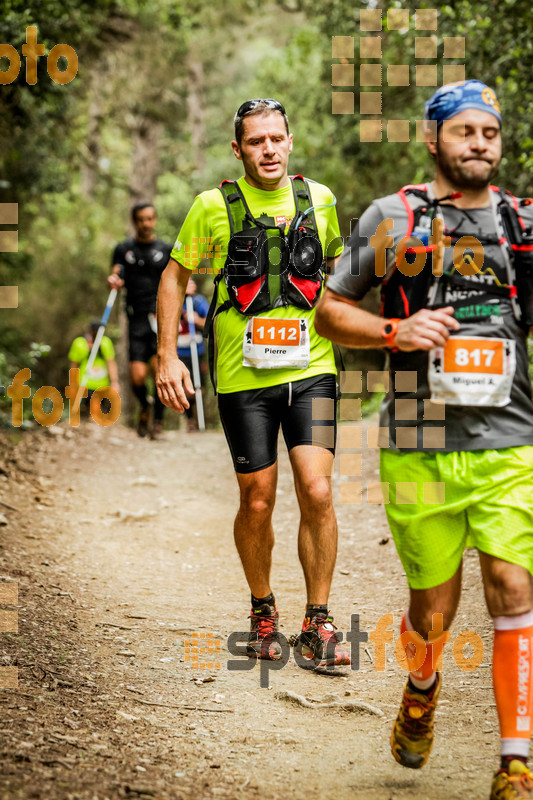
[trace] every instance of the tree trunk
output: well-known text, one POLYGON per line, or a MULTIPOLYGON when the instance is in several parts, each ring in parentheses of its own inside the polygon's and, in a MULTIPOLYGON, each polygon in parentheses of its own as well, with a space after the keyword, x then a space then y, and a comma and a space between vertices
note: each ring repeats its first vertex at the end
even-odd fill
POLYGON ((98 178, 100 153, 101 130, 104 114, 102 99, 102 91, 105 78, 105 70, 101 69, 91 70, 91 82, 88 113, 89 117, 88 124, 86 146, 84 154, 84 161, 81 168, 81 191, 83 196, 89 199, 93 197, 96 183, 98 178))
MULTIPOLYGON (((138 119, 132 130, 132 136, 133 148, 131 166, 131 175, 129 184, 130 200, 130 207, 142 201, 155 202, 156 190, 160 164, 159 157, 159 149, 162 127, 161 123, 146 116, 138 119)), ((122 413, 129 419, 137 409, 138 404, 130 388, 128 344, 128 324, 125 312, 120 313, 121 341, 124 346, 119 349, 118 361, 119 373, 121 385, 122 413)), ((135 232, 130 220, 130 235, 134 236, 135 232)))
POLYGON ((130 200, 132 206, 139 202, 146 201, 154 201, 156 193, 157 178, 159 173, 159 146, 162 127, 161 123, 148 117, 142 117, 133 131, 133 148, 130 183, 130 200))
POLYGON ((194 56, 195 48, 191 48, 187 60, 188 82, 189 90, 187 100, 189 121, 191 136, 191 154, 192 160, 195 165, 195 171, 199 184, 202 184, 205 176, 206 162, 205 152, 207 139, 206 133, 204 95, 205 78, 202 62, 194 56))

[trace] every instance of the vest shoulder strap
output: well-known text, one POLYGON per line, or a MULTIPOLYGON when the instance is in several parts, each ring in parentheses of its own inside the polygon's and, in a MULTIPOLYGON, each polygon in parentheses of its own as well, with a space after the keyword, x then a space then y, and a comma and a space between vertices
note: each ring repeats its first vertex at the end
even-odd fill
POLYGON ((404 185, 397 193, 401 200, 407 212, 408 222, 405 237, 410 237, 414 227, 414 212, 415 210, 407 198, 408 194, 414 195, 424 202, 429 202, 429 197, 427 193, 427 184, 422 184, 414 185, 404 185))
POLYGON ((291 225, 293 229, 301 225, 305 227, 313 227, 316 231, 316 224, 309 185, 308 181, 301 175, 290 175, 296 212, 291 225))
POLYGON ((236 181, 223 180, 218 187, 223 196, 228 216, 230 227, 230 236, 233 236, 235 232, 239 232, 243 230, 246 219, 253 226, 256 222, 236 181))
MULTIPOLYGON (((251 227, 267 227, 255 219, 248 206, 243 193, 236 181, 223 180, 218 187, 224 199, 230 226, 230 235, 242 231, 246 222, 251 227)), ((296 212, 291 226, 295 227, 300 224, 306 227, 313 227, 316 231, 316 223, 312 206, 312 200, 308 181, 302 175, 292 175, 290 176, 296 212)))

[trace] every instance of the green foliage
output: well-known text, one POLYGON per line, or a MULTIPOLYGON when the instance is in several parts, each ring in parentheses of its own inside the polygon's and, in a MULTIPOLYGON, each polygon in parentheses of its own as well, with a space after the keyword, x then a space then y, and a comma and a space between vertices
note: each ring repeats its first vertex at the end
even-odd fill
MULTIPOLYGON (((309 0, 300 0, 296 7, 307 14, 330 48, 331 36, 353 36, 355 41, 355 82, 357 87, 359 63, 372 63, 367 59, 359 59, 359 40, 361 36, 380 36, 382 40, 382 64, 383 86, 366 90, 382 91, 384 119, 411 119, 411 141, 407 143, 360 143, 358 132, 359 115, 340 115, 335 118, 335 137, 341 148, 342 162, 339 166, 358 188, 352 191, 354 216, 358 216, 374 196, 387 194, 406 182, 418 182, 432 172, 423 145, 414 141, 413 120, 423 119, 423 105, 436 87, 416 86, 414 64, 435 64, 435 60, 415 59, 415 37, 436 35, 438 48, 438 75, 441 82, 442 64, 466 64, 466 78, 479 78, 495 88, 502 108, 504 155, 498 180, 519 195, 533 194, 532 166, 533 162, 533 97, 531 91, 533 60, 532 14, 530 0, 490 0, 474 3, 464 0, 452 3, 435 0, 413 4, 404 0, 395 0, 387 4, 338 0, 318 8, 309 0), (383 9, 383 32, 360 32, 359 11, 376 6, 383 9), (420 9, 438 9, 437 32, 415 30, 413 10, 420 9), (396 64, 410 64, 410 85, 402 87, 388 86, 387 67, 396 64), (407 31, 388 30, 387 8, 410 10, 410 25, 407 31), (465 37, 465 59, 443 59, 444 37, 465 37)), ((322 85, 327 88, 331 78, 331 48, 323 63, 322 85)))
MULTIPOLYGON (((5 387, 10 384, 15 374, 21 369, 29 368, 31 372, 28 382, 33 396, 34 391, 42 385, 36 378, 36 372, 35 367, 50 354, 50 347, 46 344, 39 342, 30 342, 27 349, 21 350, 18 340, 10 341, 10 336, 4 336, 2 341, 3 349, 0 353, 0 384, 5 387)), ((11 417, 11 400, 3 393, 0 397, 0 426, 9 428, 11 417)), ((32 419, 31 404, 29 400, 23 404, 23 412, 24 420, 32 419)))
POLYGON ((368 400, 362 400, 362 416, 364 420, 371 417, 379 412, 382 402, 385 396, 385 392, 377 392, 370 395, 368 400))
MULTIPOLYGON (((12 44, 20 53, 28 25, 38 25, 38 39, 48 51, 62 41, 77 49, 80 72, 69 85, 57 86, 46 73, 46 58, 39 59, 37 84, 26 85, 24 59, 18 80, 0 88, 0 176, 1 202, 19 202, 19 253, 0 255, 0 282, 21 287, 19 309, 2 311, 0 322, 0 378, 27 364, 32 342, 44 342, 51 352, 31 365, 35 385, 65 383, 68 347, 90 318, 101 314, 107 295, 106 277, 114 244, 129 233, 133 155, 137 133, 145 123, 157 126, 159 165, 157 185, 158 235, 172 242, 196 193, 242 173, 230 147, 235 109, 248 97, 278 97, 287 109, 294 138, 291 172, 301 172, 330 186, 337 197, 342 234, 348 234, 351 217, 358 217, 374 197, 392 192, 405 183, 422 181, 433 173, 424 145, 415 141, 413 122, 410 142, 360 143, 358 93, 354 87, 356 114, 331 114, 331 36, 354 36, 355 87, 359 86, 359 12, 376 3, 337 0, 322 5, 308 0, 283 0, 259 5, 258 0, 229 0, 224 5, 200 0, 97 0, 84 4, 76 0, 5 0, 0 25, 0 41, 12 44), (83 181, 88 169, 93 180, 89 190, 83 181), (195 109, 203 132, 190 120, 195 109), (193 86, 192 67, 197 67, 197 84, 193 86)), ((504 117, 505 156, 498 181, 521 195, 533 193, 533 103, 530 83, 533 70, 532 10, 527 0, 495 0, 446 2, 417 2, 416 8, 438 8, 439 81, 444 37, 466 37, 466 76, 478 77, 496 88, 504 117)), ((422 119, 424 102, 435 88, 416 86, 414 79, 415 51, 414 4, 393 0, 387 6, 411 10, 409 31, 382 31, 383 105, 385 119, 422 119), (410 63, 412 83, 401 88, 387 85, 387 66, 410 63)), ((349 369, 378 364, 375 353, 346 353, 349 369)))
POLYGON ((37 58, 37 82, 33 85, 27 84, 24 58, 18 76, 13 83, 1 87, 0 98, 0 160, 6 201, 19 201, 27 197, 66 188, 69 183, 68 159, 71 154, 69 134, 76 112, 77 101, 86 93, 83 78, 86 59, 96 59, 104 48, 120 33, 113 33, 117 18, 121 18, 127 5, 114 0, 97 0, 91 3, 80 3, 76 0, 31 0, 25 3, 18 0, 5 0, 0 25, 0 42, 13 45, 21 57, 27 26, 37 26, 37 42, 45 45, 45 56, 37 58), (53 82, 47 73, 46 58, 53 45, 66 42, 77 51, 80 66, 78 74, 70 84, 62 86, 53 82))
POLYGON ((31 240, 23 244, 25 251, 32 255, 36 266, 31 280, 20 287, 20 302, 16 317, 17 326, 21 333, 28 331, 33 338, 47 343, 51 349, 50 358, 35 365, 35 377, 43 383, 59 386, 64 384, 68 369, 67 352, 74 337, 83 333, 90 319, 101 317, 108 294, 106 279, 110 266, 110 252, 113 245, 121 235, 120 220, 113 220, 114 226, 109 228, 109 209, 102 205, 93 203, 72 192, 51 195, 42 202, 41 211, 32 228, 31 240))

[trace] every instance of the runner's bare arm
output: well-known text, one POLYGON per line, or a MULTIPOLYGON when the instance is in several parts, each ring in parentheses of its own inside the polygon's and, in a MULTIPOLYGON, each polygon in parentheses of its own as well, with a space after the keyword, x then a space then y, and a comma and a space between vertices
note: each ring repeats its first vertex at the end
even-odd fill
POLYGON ((108 286, 112 289, 121 289, 124 285, 124 280, 120 276, 121 264, 114 264, 111 272, 107 279, 108 286))
MULTIPOLYGON (((326 288, 317 308, 315 319, 315 327, 319 334, 344 346, 364 348, 377 348, 387 346, 381 332, 384 324, 384 319, 359 307, 357 302, 346 298, 326 288)), ((443 346, 450 335, 450 330, 458 330, 460 326, 453 316, 453 307, 448 307, 436 310, 422 309, 410 317, 399 322, 395 342, 396 347, 404 351, 429 350, 438 345, 443 346)))
POLYGON ((111 388, 118 392, 120 391, 119 379, 118 374, 118 367, 115 359, 110 359, 107 361, 107 365, 110 382, 111 388))
POLYGON ((327 257, 326 260, 327 270, 327 274, 329 275, 334 273, 335 267, 340 258, 340 254, 339 256, 333 257, 327 257))
POLYGON ((177 340, 178 324, 191 271, 176 261, 171 257, 160 279, 157 302, 158 342, 157 374, 156 383, 158 394, 162 403, 178 412, 182 412, 190 406, 185 393, 193 394, 194 390, 188 369, 177 357, 177 340))

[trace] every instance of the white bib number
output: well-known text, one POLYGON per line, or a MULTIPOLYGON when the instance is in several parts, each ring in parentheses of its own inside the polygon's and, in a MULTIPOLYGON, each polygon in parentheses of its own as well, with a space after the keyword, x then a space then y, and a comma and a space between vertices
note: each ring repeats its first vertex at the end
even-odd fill
POLYGON ((243 366, 267 369, 286 367, 306 369, 310 362, 310 343, 308 321, 304 319, 276 319, 261 317, 251 317, 248 321, 244 335, 243 344, 243 366))
POLYGON ((88 372, 88 377, 92 380, 101 380, 107 378, 107 368, 104 366, 99 366, 93 365, 88 372))
POLYGON ((428 374, 432 400, 443 400, 450 405, 481 406, 492 406, 501 407, 510 403, 510 394, 516 366, 515 344, 514 340, 477 337, 463 338, 454 337, 449 339, 444 347, 436 347, 429 352, 429 369, 428 374))

